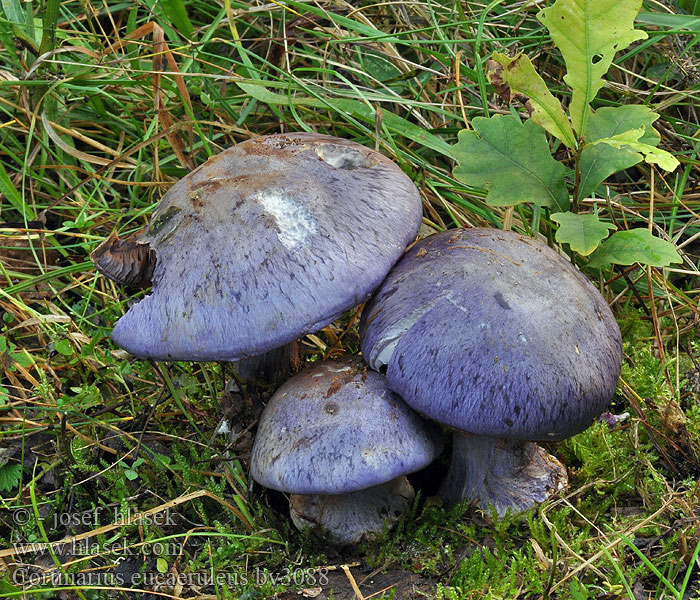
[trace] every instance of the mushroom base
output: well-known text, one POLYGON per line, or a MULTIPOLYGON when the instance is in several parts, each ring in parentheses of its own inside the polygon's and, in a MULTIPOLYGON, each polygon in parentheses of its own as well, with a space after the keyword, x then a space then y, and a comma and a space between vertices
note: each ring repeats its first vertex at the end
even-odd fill
POLYGON ((415 495, 414 489, 406 477, 399 477, 384 484, 349 493, 336 495, 302 495, 292 494, 290 498, 290 515, 296 527, 303 531, 309 529, 324 536, 327 540, 336 545, 355 544, 364 539, 373 539, 383 532, 386 527, 391 527, 407 509, 415 495))
POLYGON ((281 347, 272 350, 260 355, 241 359, 232 363, 239 380, 244 383, 262 382, 268 384, 278 384, 298 370, 301 363, 299 352, 299 344, 296 340, 281 347))
POLYGON ((482 508, 493 507, 500 517, 510 511, 516 513, 524 511, 545 500, 565 487, 568 481, 566 469, 560 461, 532 442, 494 438, 455 432, 453 456, 446 480, 442 484, 440 495, 449 502, 473 500, 482 508))

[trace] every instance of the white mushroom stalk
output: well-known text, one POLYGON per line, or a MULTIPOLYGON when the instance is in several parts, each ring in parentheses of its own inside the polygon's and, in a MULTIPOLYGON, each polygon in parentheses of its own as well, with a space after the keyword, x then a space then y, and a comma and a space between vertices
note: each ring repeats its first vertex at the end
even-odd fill
POLYGON ((453 456, 448 473, 439 494, 450 502, 458 502, 468 498, 483 507, 492 507, 500 517, 509 511, 518 513, 542 502, 565 488, 568 482, 567 470, 560 461, 534 442, 479 436, 455 431, 453 438, 453 456))
POLYGON ((370 539, 391 528, 408 509, 415 495, 413 487, 406 477, 402 476, 380 485, 353 492, 331 495, 309 495, 291 494, 290 499, 290 516, 296 527, 301 530, 309 529, 326 538, 335 545, 357 544, 364 539, 370 539))

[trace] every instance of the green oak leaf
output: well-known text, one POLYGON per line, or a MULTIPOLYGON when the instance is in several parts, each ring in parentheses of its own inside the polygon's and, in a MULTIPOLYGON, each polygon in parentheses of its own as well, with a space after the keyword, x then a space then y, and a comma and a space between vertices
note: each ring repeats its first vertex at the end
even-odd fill
POLYGON ((589 142, 619 134, 629 130, 645 127, 646 131, 640 141, 650 145, 656 145, 660 140, 660 134, 651 126, 660 116, 645 105, 627 105, 622 106, 600 108, 590 114, 585 141, 589 142))
POLYGON ((571 249, 584 256, 590 255, 609 234, 609 230, 616 229, 615 225, 601 221, 596 214, 578 214, 569 212, 551 214, 551 219, 560 225, 554 237, 559 244, 566 243, 570 245, 571 249))
POLYGON ((680 163, 672 154, 641 141, 645 133, 645 127, 641 127, 637 129, 632 129, 614 136, 600 139, 590 143, 593 145, 605 144, 614 148, 627 149, 637 152, 644 157, 645 162, 652 164, 656 164, 663 169, 670 172, 676 169, 680 163))
POLYGON ((644 31, 634 29, 634 20, 642 4, 642 0, 559 0, 538 13, 538 19, 547 27, 554 43, 560 50, 566 62, 567 70, 564 80, 572 90, 572 97, 569 109, 573 128, 581 136, 585 137, 590 104, 603 84, 603 77, 608 70, 616 53, 626 48, 633 42, 648 37, 644 31))
POLYGON ((499 66, 489 69, 488 77, 491 82, 500 92, 507 91, 509 96, 514 95, 524 96, 527 100, 526 105, 531 112, 531 119, 550 133, 562 141, 567 147, 572 148, 576 147, 576 139, 566 114, 559 100, 552 95, 541 76, 537 73, 529 58, 524 53, 512 58, 495 51, 491 59, 499 66))
POLYGON ((472 120, 473 130, 463 130, 459 133, 458 142, 452 148, 451 156, 460 164, 452 170, 455 177, 466 184, 488 189, 486 202, 492 206, 512 206, 526 202, 566 210, 568 206, 568 194, 565 184, 565 167, 551 156, 545 132, 542 128, 529 120, 524 123, 514 115, 495 115, 489 118, 477 117, 472 120))
POLYGON ((615 148, 606 144, 590 144, 598 140, 611 137, 632 129, 644 128, 644 133, 639 141, 650 146, 656 146, 660 140, 659 133, 651 126, 660 116, 641 104, 615 107, 605 107, 592 112, 589 118, 585 144, 580 154, 580 181, 577 199, 589 197, 605 179, 614 173, 624 170, 640 162, 643 157, 637 152, 623 148, 615 148))
POLYGON ((638 228, 633 230, 615 232, 610 238, 604 241, 601 245, 591 256, 588 266, 593 267, 607 266, 611 264, 630 265, 637 263, 659 267, 667 266, 672 263, 679 263, 683 261, 671 242, 656 237, 646 228, 638 228))

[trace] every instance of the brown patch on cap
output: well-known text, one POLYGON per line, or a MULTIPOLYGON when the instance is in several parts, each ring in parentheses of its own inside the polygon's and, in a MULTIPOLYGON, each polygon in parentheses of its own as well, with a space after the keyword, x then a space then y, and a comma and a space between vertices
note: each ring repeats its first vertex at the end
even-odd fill
POLYGON ((453 244, 461 240, 462 235, 463 231, 461 229, 454 232, 450 237, 448 243, 453 244))
POLYGON ((308 148, 304 141, 297 139, 293 136, 278 135, 276 136, 264 136, 243 142, 239 146, 249 154, 254 155, 267 155, 271 156, 278 155, 288 156, 290 152, 308 148))
POLYGON ((327 391, 326 396, 328 398, 338 392, 341 388, 344 382, 340 378, 334 377, 327 391))
POLYGON ((201 194, 198 192, 200 191, 196 191, 190 194, 190 200, 192 204, 195 208, 201 208, 205 205, 205 201, 203 200, 201 194))
POLYGON ((330 385, 328 389, 326 394, 326 398, 329 398, 336 393, 346 384, 350 382, 354 379, 355 375, 355 371, 351 370, 351 371, 333 377, 330 385))

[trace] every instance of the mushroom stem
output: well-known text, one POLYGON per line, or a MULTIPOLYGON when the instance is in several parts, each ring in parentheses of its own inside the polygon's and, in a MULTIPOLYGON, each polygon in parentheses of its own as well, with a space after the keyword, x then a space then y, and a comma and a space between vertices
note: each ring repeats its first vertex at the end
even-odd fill
POLYGON ((302 531, 310 529, 317 533, 326 535, 328 540, 337 545, 355 544, 362 540, 375 538, 384 531, 385 527, 391 527, 407 509, 415 494, 414 489, 406 477, 402 476, 383 484, 349 493, 334 495, 305 495, 291 494, 290 499, 290 515, 296 527, 302 531))
POLYGON ((261 382, 278 384, 299 370, 301 363, 299 348, 299 342, 295 340, 283 346, 260 355, 241 359, 232 363, 239 380, 244 383, 261 382))
POLYGON ((521 440, 509 440, 469 434, 455 431, 453 441, 453 457, 447 476, 441 487, 440 495, 451 503, 468 499, 476 501, 483 509, 491 505, 501 517, 509 511, 516 513, 524 511, 548 498, 565 487, 568 481, 566 469, 562 463, 535 443, 521 440))

